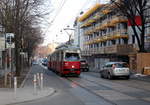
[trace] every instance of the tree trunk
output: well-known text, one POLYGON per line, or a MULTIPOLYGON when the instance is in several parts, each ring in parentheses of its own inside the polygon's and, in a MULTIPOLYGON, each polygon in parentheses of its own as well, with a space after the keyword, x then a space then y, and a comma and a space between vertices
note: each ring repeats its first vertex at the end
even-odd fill
POLYGON ((143 11, 141 14, 142 27, 141 34, 141 52, 146 52, 145 47, 145 19, 143 17, 143 11))
POLYGON ((19 50, 17 43, 15 43, 15 53, 16 63, 15 67, 16 65, 16 76, 20 76, 20 69, 21 69, 20 65, 20 61, 19 57, 20 59, 19 55, 20 56, 19 52, 18 48, 19 50))
POLYGON ((138 48, 139 46, 139 51, 141 51, 141 44, 140 39, 136 30, 135 26, 131 26, 133 31, 134 31, 135 36, 137 40, 138 48))

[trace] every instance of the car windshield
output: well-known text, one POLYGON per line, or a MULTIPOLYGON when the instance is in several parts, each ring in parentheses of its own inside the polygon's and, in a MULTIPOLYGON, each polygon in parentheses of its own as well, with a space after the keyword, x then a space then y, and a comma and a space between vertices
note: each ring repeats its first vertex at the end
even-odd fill
POLYGON ((43 62, 47 62, 48 60, 47 59, 43 59, 43 62))
POLYGON ((117 65, 115 66, 120 68, 124 67, 128 67, 128 64, 126 63, 118 63, 114 65, 117 65))
POLYGON ((84 60, 79 61, 85 63, 87 62, 84 60))
POLYGON ((65 58, 65 60, 70 61, 79 61, 79 54, 77 53, 66 53, 65 58))

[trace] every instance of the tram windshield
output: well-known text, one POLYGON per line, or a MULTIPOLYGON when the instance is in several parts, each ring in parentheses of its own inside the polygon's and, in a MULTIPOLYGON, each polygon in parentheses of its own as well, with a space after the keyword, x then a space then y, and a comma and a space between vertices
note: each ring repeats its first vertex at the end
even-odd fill
POLYGON ((79 61, 80 58, 78 53, 66 53, 65 58, 66 61, 79 61))

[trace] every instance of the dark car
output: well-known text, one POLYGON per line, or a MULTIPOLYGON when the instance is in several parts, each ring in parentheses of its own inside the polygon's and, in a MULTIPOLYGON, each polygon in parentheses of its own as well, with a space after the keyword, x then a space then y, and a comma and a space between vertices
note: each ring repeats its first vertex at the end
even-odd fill
POLYGON ((81 65, 80 69, 82 70, 80 71, 89 71, 89 66, 86 60, 80 60, 81 65))
POLYGON ((43 59, 42 61, 42 65, 47 66, 48 60, 47 59, 43 59))

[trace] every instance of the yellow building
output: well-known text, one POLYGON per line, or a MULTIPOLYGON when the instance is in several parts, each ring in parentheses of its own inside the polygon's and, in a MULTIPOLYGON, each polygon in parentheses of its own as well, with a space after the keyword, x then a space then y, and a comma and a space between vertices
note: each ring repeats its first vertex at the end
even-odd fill
POLYGON ((81 31, 82 29, 81 36, 83 36, 82 55, 82 56, 87 58, 91 63, 92 60, 91 66, 93 69, 98 70, 100 69, 105 62, 110 61, 124 61, 129 63, 129 57, 128 55, 136 52, 136 50, 134 49, 132 44, 128 44, 129 35, 128 34, 128 30, 127 32, 128 24, 127 26, 128 19, 122 16, 116 11, 115 10, 115 6, 112 4, 96 4, 79 18, 78 21, 80 25, 81 31))

